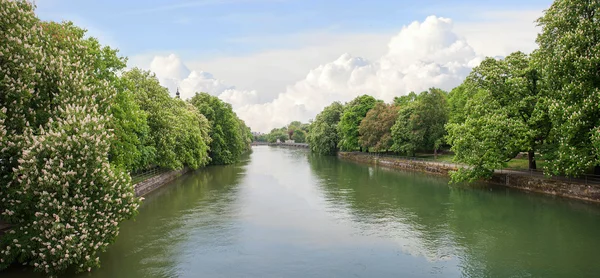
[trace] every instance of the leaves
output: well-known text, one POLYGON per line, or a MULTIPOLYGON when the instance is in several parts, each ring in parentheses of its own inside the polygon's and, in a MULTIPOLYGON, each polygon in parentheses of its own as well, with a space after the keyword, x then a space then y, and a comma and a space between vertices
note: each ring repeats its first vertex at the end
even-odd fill
POLYGON ((360 124, 359 129, 359 142, 363 148, 376 152, 385 151, 391 148, 393 143, 391 133, 391 128, 396 121, 399 108, 397 105, 386 104, 379 101, 367 114, 360 124))
POLYGON ((337 126, 341 118, 344 108, 342 104, 338 102, 335 102, 325 108, 322 112, 318 114, 310 126, 307 140, 313 153, 324 155, 333 155, 337 152, 337 148, 339 141, 337 130, 337 126))
POLYGON ((417 150, 437 150, 441 143, 446 132, 444 126, 448 119, 448 105, 446 99, 446 92, 433 88, 428 91, 424 91, 417 96, 413 95, 403 101, 397 102, 401 104, 397 119, 391 130, 393 141, 392 150, 410 155, 414 155, 417 150))
POLYGON ((209 155, 210 155, 212 164, 230 164, 238 161, 242 153, 248 150, 248 139, 250 135, 246 127, 233 111, 230 105, 217 98, 206 93, 197 93, 189 101, 192 105, 196 107, 200 113, 206 116, 210 124, 210 128, 209 135, 211 139, 209 155))
POLYGON ((339 123, 337 127, 340 139, 338 145, 341 150, 350 151, 358 150, 360 148, 359 139, 359 125, 369 110, 375 106, 377 100, 371 96, 363 95, 358 97, 346 104, 339 123))
POLYGON ((471 169, 465 169, 453 175, 453 181, 472 180, 480 178, 489 178, 495 169, 501 169, 520 152, 529 152, 533 155, 539 149, 547 135, 550 127, 545 107, 546 98, 540 90, 541 83, 537 70, 532 65, 528 56, 520 52, 515 52, 501 60, 490 58, 485 59, 479 66, 475 68, 464 83, 452 95, 453 108, 462 113, 460 116, 456 115, 447 127, 448 133, 447 139, 455 153, 455 160, 470 165, 471 169))
POLYGON ((120 59, 104 59, 98 51, 111 52, 110 57, 116 57, 110 49, 99 47, 93 40, 83 39, 84 31, 68 23, 44 23, 36 18, 31 5, 25 1, 12 1, 0 0, 0 75, 4 77, 0 85, 0 180, 3 186, 0 195, 0 212, 3 218, 14 225, 12 232, 2 237, 0 244, 0 268, 5 268, 14 262, 20 262, 51 275, 59 273, 72 266, 76 271, 84 271, 99 265, 98 256, 118 234, 118 224, 136 214, 139 202, 134 194, 129 175, 120 168, 110 164, 108 158, 114 134, 108 128, 113 120, 110 105, 116 95, 115 85, 107 81, 116 78, 113 71, 121 66, 120 59))
POLYGON ((592 166, 600 166, 600 154, 594 146, 597 139, 597 130, 600 125, 600 76, 598 72, 600 65, 600 1, 596 0, 587 1, 577 0, 557 0, 552 5, 538 21, 543 30, 538 36, 537 40, 539 47, 534 56, 536 65, 540 70, 542 76, 546 82, 544 88, 548 95, 547 108, 552 127, 545 145, 547 162, 545 170, 551 174, 575 176, 580 175, 592 166))

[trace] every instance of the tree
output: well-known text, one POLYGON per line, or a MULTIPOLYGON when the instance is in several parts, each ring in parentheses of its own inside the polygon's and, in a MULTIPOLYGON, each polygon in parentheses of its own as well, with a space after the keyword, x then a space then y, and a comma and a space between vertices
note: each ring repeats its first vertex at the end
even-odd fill
POLYGON ((338 125, 338 132, 340 137, 339 144, 340 149, 346 151, 352 151, 360 149, 359 138, 359 127, 360 123, 370 109, 373 108, 378 101, 371 96, 364 95, 357 97, 345 105, 344 111, 338 125))
POLYGON ((109 154, 109 158, 112 164, 122 167, 129 171, 134 171, 146 168, 154 162, 156 150, 151 144, 150 131, 147 120, 147 112, 141 109, 135 100, 134 93, 129 90, 127 86, 122 83, 127 81, 123 79, 118 80, 117 93, 111 108, 113 119, 110 124, 116 135, 112 138, 111 147, 109 154))
POLYGON ((258 135, 254 137, 254 141, 259 142, 268 142, 268 134, 261 134, 259 135, 258 135))
POLYGON ((204 93, 197 93, 188 101, 193 105, 207 118, 210 123, 210 136, 212 140, 210 147, 211 164, 231 164, 238 161, 241 155, 247 148, 246 139, 245 134, 242 134, 243 129, 240 127, 240 123, 230 104, 224 102, 217 97, 204 93))
POLYGON ((344 108, 342 104, 338 102, 335 102, 324 108, 324 110, 318 114, 310 126, 307 138, 311 151, 321 155, 334 155, 337 151, 339 141, 339 137, 337 131, 337 126, 341 118, 344 108))
POLYGON ((209 148, 208 146, 212 141, 209 135, 211 127, 205 116, 200 113, 196 107, 180 99, 173 99, 174 105, 174 114, 177 115, 177 119, 174 123, 176 132, 176 149, 175 151, 178 155, 180 161, 185 165, 193 169, 199 168, 208 164, 211 160, 208 154, 209 148))
POLYGON ((291 140, 293 140, 297 143, 305 143, 306 141, 306 134, 308 130, 308 125, 302 123, 298 121, 292 121, 287 127, 288 133, 291 140))
POLYGON ((473 88, 471 82, 463 82, 462 84, 452 89, 448 95, 448 99, 449 113, 448 123, 463 123, 466 119, 467 114, 465 111, 467 103, 474 95, 477 91, 477 88, 473 88))
POLYGON ((253 140, 254 137, 250 128, 246 125, 244 121, 240 119, 236 117, 236 118, 238 122, 239 131, 241 135, 243 146, 242 153, 244 153, 251 150, 251 144, 253 140))
POLYGON ((546 146, 546 171, 555 175, 577 176, 595 165, 596 173, 600 174, 600 109, 600 76, 598 72, 600 65, 600 0, 556 0, 538 21, 543 31, 538 35, 537 41, 539 48, 534 55, 536 66, 540 69, 541 75, 546 82, 544 87, 549 99, 547 105, 552 126, 546 146))
POLYGON ((296 129, 298 130, 294 130, 292 137, 292 141, 293 139, 295 143, 305 143, 306 141, 306 132, 301 129, 296 129))
POLYGON ((379 102, 370 110, 360 124, 359 129, 359 142, 363 148, 376 152, 387 151, 392 146, 393 142, 391 135, 391 129, 397 118, 399 107, 396 105, 387 104, 379 102))
POLYGON ((198 110, 187 105, 180 100, 171 98, 167 89, 161 86, 157 78, 152 73, 140 70, 136 68, 124 73, 123 78, 126 89, 134 93, 136 102, 141 109, 147 113, 147 120, 150 131, 150 146, 157 151, 152 164, 171 169, 179 169, 188 166, 194 169, 205 165, 209 162, 208 151, 208 146, 211 142, 209 131, 210 127, 206 119, 198 110))
POLYGON ((0 177, 2 188, 0 192, 0 209, 3 219, 14 225, 13 229, 0 239, 0 270, 18 262, 54 276, 72 266, 77 271, 87 271, 99 265, 98 255, 117 237, 119 223, 135 215, 139 204, 127 173, 109 163, 108 155, 113 134, 107 127, 112 119, 109 106, 117 90, 100 75, 102 71, 95 63, 97 56, 88 48, 83 29, 72 28, 72 24, 46 24, 37 19, 30 2, 0 0, 0 75, 3 79, 0 85, 0 177))
POLYGON ((272 129, 270 133, 267 136, 267 141, 270 143, 275 143, 278 139, 281 143, 289 139, 289 136, 287 127, 282 127, 284 128, 278 128, 272 129))
POLYGON ((407 95, 398 97, 394 97, 394 104, 400 107, 404 107, 413 102, 416 101, 417 97, 418 97, 416 93, 415 92, 411 92, 407 95))
POLYGON ((448 107, 446 99, 446 92, 440 89, 432 88, 430 90, 420 93, 416 98, 412 97, 411 100, 404 102, 398 113, 398 117, 391 130, 393 141, 392 150, 404 153, 414 156, 417 150, 432 150, 437 157, 437 151, 442 144, 446 132, 444 127, 448 119, 448 107))
POLYGON ((545 99, 540 90, 540 79, 536 69, 532 65, 528 56, 520 52, 515 52, 501 60, 490 58, 485 59, 478 67, 474 68, 464 85, 463 89, 475 91, 471 93, 462 92, 466 95, 474 95, 465 105, 463 122, 452 123, 448 125, 448 139, 456 155, 455 160, 474 166, 470 169, 460 171, 452 177, 456 180, 472 180, 490 176, 494 170, 503 167, 520 152, 524 151, 528 152, 530 169, 536 169, 535 154, 547 136, 550 128, 550 124, 547 116, 545 99))

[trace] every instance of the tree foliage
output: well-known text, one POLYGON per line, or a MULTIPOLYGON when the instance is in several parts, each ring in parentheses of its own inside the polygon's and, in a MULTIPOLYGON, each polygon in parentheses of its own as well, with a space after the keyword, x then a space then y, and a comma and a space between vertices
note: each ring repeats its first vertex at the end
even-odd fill
POLYGON ((24 263, 49 274, 56 274, 72 266, 78 271, 88 270, 99 265, 98 256, 117 235, 119 223, 135 214, 139 204, 135 196, 127 173, 109 164, 108 156, 112 135, 107 127, 112 119, 109 107, 116 94, 116 89, 103 79, 105 71, 98 67, 98 55, 84 38, 84 31, 69 24, 48 24, 37 20, 29 2, 0 0, 0 74, 3 78, 0 84, 0 180, 2 184, 0 210, 3 219, 15 225, 11 231, 2 237, 0 245, 0 268, 4 268, 15 262, 24 263))
POLYGON ((118 89, 111 111, 113 118, 111 125, 115 135, 112 139, 111 146, 109 153, 109 158, 112 164, 120 166, 130 171, 134 171, 146 168, 154 162, 156 151, 155 147, 151 144, 150 131, 147 121, 148 113, 140 108, 135 99, 134 93, 121 85, 118 89))
POLYGON ((441 145, 446 132, 444 127, 448 119, 448 107, 446 99, 446 92, 439 89, 434 88, 420 93, 417 97, 412 96, 408 100, 401 102, 397 119, 391 130, 393 141, 392 150, 410 155, 414 155, 417 150, 428 150, 436 152, 441 145))
POLYGON ((272 129, 270 133, 267 136, 267 142, 271 143, 275 143, 278 139, 281 143, 289 139, 289 135, 287 127, 283 127, 281 128, 276 128, 272 129))
POLYGON ((306 133, 305 131, 301 129, 298 129, 293 131, 292 140, 294 140, 295 143, 306 143, 306 133))
POLYGON ((308 131, 309 126, 308 124, 304 124, 299 121, 292 121, 288 126, 288 134, 291 134, 290 138, 296 142, 297 143, 306 143, 306 135, 308 131))
POLYGON ((324 110, 318 114, 310 126, 307 141, 312 152, 323 155, 334 155, 337 151, 339 140, 337 130, 338 130, 337 126, 341 118, 344 108, 342 104, 338 102, 335 102, 324 108, 324 110))
POLYGON ((210 127, 206 118, 195 109, 186 104, 181 100, 171 98, 167 89, 161 86, 154 74, 136 68, 124 73, 123 81, 128 90, 133 92, 137 103, 141 109, 147 113, 147 120, 150 131, 150 145, 155 151, 155 156, 151 164, 171 169, 180 169, 186 166, 196 168, 206 165, 210 160, 207 153, 208 147, 211 141, 209 134, 210 127))
POLYGON ((520 152, 528 152, 532 169, 536 169, 535 158, 535 153, 548 135, 550 124, 547 117, 545 99, 540 90, 540 80, 536 69, 532 67, 528 56, 520 52, 516 52, 501 60, 488 58, 472 71, 463 87, 472 90, 471 97, 466 103, 462 122, 448 124, 448 139, 456 155, 455 160, 472 165, 471 172, 478 172, 468 174, 469 170, 464 170, 454 176, 455 180, 474 179, 481 177, 489 177, 494 169, 505 167, 507 162, 514 158, 520 152))
POLYGON ((370 109, 373 108, 378 101, 371 96, 364 95, 357 97, 345 105, 343 113, 338 125, 339 141, 338 145, 341 150, 348 151, 352 151, 360 149, 359 138, 359 125, 370 109))
POLYGON ((210 138, 212 138, 209 154, 210 155, 212 164, 230 164, 237 161, 243 152, 247 150, 247 132, 244 127, 240 125, 240 121, 234 113, 230 104, 224 102, 218 98, 205 93, 197 93, 188 101, 193 105, 207 118, 210 123, 210 138))
POLYGON ((539 48, 535 54, 535 61, 546 83, 545 89, 550 97, 547 105, 552 126, 545 155, 547 171, 553 174, 575 176, 582 173, 591 167, 600 165, 600 142, 600 73, 600 1, 596 0, 585 1, 581 0, 556 0, 538 21, 543 31, 538 35, 537 41, 539 48))
POLYGON ((362 147, 371 151, 379 152, 382 151, 386 151, 390 149, 393 143, 391 132, 391 127, 395 124, 398 114, 399 107, 395 105, 378 102, 366 115, 364 119, 361 122, 359 128, 359 142, 362 147))

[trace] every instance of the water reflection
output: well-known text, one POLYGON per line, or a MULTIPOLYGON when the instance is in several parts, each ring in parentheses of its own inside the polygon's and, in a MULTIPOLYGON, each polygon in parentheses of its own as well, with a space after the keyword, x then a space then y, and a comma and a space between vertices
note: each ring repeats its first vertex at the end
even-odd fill
POLYGON ((600 240, 595 234, 599 224, 600 214, 597 206, 534 194, 529 194, 503 188, 481 185, 475 188, 463 186, 446 186, 446 179, 414 173, 408 173, 338 161, 334 158, 308 156, 313 172, 319 177, 319 184, 333 208, 346 208, 361 231, 386 238, 401 245, 404 252, 426 258, 430 261, 451 260, 461 268, 461 276, 472 277, 594 277, 600 269, 595 260, 600 254, 600 240))
POLYGON ((249 158, 245 157, 241 164, 229 166, 215 166, 197 170, 147 196, 135 220, 123 223, 118 239, 101 258, 102 268, 91 273, 90 277, 178 277, 193 270, 194 256, 225 250, 235 242, 238 237, 239 229, 234 219, 239 214, 240 208, 237 202, 239 198, 239 185, 244 177, 249 158))
MULTIPOLYGON (((124 222, 118 239, 101 258, 103 265, 101 269, 78 277, 104 277, 594 277, 600 270, 595 260, 600 254, 600 239, 594 234, 600 227, 599 206, 487 186, 448 186, 445 178, 392 170, 342 161, 335 158, 312 156, 306 150, 265 147, 255 147, 253 154, 237 165, 208 167, 190 174, 148 196, 135 221, 124 222)), ((0 273, 4 277, 37 277, 27 272, 0 273)))

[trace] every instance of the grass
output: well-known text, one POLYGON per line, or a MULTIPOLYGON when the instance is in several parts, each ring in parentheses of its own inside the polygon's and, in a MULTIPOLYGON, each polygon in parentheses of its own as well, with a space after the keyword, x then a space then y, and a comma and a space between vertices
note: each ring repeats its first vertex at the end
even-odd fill
POLYGON ((430 160, 442 162, 452 163, 453 162, 454 154, 438 154, 437 158, 436 159, 434 154, 416 154, 416 157, 425 159, 430 160))
MULTIPOLYGON (((434 158, 434 154, 426 153, 418 153, 416 157, 425 159, 435 161, 450 163, 454 163, 453 159, 455 154, 444 154, 438 155, 437 159, 434 158)), ((515 158, 508 162, 506 168, 509 169, 524 170, 528 170, 529 166, 528 158, 515 158)), ((545 161, 541 160, 537 160, 537 168, 540 169, 545 165, 545 161)))
MULTIPOLYGON (((518 158, 520 159, 514 158, 516 159, 513 159, 507 163, 507 168, 513 169, 524 170, 528 170, 529 168, 529 164, 528 159, 524 158, 518 158)), ((538 169, 540 169, 545 165, 545 161, 541 160, 536 160, 536 165, 538 169)))

